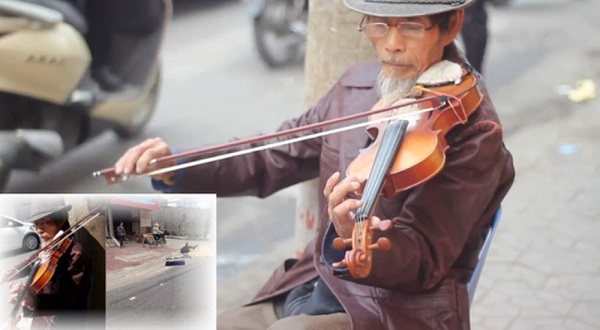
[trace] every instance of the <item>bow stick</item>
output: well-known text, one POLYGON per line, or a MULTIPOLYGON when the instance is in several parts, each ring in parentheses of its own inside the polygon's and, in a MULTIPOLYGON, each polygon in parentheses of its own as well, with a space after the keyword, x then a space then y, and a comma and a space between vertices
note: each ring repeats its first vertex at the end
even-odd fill
MULTIPOLYGON (((143 173, 145 177, 187 168, 242 155, 319 137, 367 126, 375 123, 389 120, 393 118, 399 118, 432 111, 443 108, 448 102, 448 95, 435 95, 428 97, 409 101, 378 109, 329 120, 274 133, 267 134, 257 137, 241 140, 234 141, 223 144, 171 155, 151 160, 149 164, 153 165, 168 161, 187 158, 216 151, 229 149, 239 146, 320 128, 393 110, 404 107, 420 103, 431 101, 433 106, 429 108, 402 114, 377 119, 362 123, 351 125, 307 135, 243 150, 239 151, 198 160, 143 173)), ((112 184, 128 180, 141 175, 130 174, 128 175, 116 175, 114 167, 93 172, 93 176, 97 177, 104 176, 108 184, 112 184)), ((459 94, 468 92, 468 89, 459 94)))

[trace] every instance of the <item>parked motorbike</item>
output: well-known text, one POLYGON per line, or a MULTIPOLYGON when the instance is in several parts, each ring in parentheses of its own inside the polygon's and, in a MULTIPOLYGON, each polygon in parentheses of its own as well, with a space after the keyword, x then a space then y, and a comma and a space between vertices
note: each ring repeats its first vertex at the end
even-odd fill
POLYGON ((307 30, 308 14, 308 0, 249 0, 249 13, 253 20, 253 28, 255 44, 260 57, 269 67, 274 68, 280 67, 291 64, 302 57, 305 51, 307 30))
POLYGON ((0 4, 0 109, 0 192, 4 187, 11 171, 17 169, 37 171, 50 161, 108 129, 114 130, 120 137, 127 138, 139 133, 152 117, 158 98, 161 77, 160 52, 167 25, 171 18, 171 0, 156 0, 134 1, 105 0, 104 5, 112 1, 111 12, 101 13, 90 9, 91 0, 2 0, 0 4), (107 62, 96 66, 101 57, 107 62))
POLYGON ((148 246, 151 248, 159 246, 165 246, 167 243, 165 236, 166 235, 154 235, 150 233, 145 235, 142 244, 143 247, 148 246))

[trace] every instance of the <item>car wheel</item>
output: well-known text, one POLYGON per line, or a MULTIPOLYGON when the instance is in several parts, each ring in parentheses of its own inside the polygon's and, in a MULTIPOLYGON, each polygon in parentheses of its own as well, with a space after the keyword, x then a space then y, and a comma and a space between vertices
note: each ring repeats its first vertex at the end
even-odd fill
POLYGON ((24 237, 23 242, 23 249, 27 251, 31 251, 35 250, 39 247, 40 243, 40 239, 35 235, 31 234, 24 237))

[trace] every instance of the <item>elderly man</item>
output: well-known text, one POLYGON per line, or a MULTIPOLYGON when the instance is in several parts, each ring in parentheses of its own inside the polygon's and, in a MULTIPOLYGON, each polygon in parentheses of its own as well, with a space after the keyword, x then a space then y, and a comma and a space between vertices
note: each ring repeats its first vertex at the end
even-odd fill
MULTIPOLYGON (((33 270, 41 274, 40 282, 34 281, 35 290, 30 289, 20 295, 25 288, 23 283, 12 282, 9 288, 10 295, 9 300, 22 306, 22 316, 31 323, 30 329, 59 329, 69 326, 84 326, 85 322, 81 321, 88 306, 91 287, 91 262, 83 253, 81 244, 71 238, 71 242, 66 242, 55 247, 51 246, 39 255, 39 271, 34 263, 33 270), (47 283, 42 286, 43 279, 47 279, 47 283), (23 296, 19 302, 19 296, 23 296)), ((55 239, 59 238, 63 232, 69 229, 68 215, 71 205, 65 205, 61 198, 39 196, 32 199, 31 214, 28 221, 33 223, 35 228, 42 240, 42 248, 55 243, 55 239)), ((31 267, 20 273, 16 277, 26 276, 31 267)), ((12 321, 17 323, 20 316, 12 321)))
MULTIPOLYGON (((475 266, 482 239, 514 178, 513 160, 504 145, 499 119, 481 83, 483 98, 466 122, 451 129, 446 136, 448 147, 443 168, 429 180, 391 196, 381 197, 373 212, 372 223, 388 219, 393 228, 374 234, 389 239, 391 251, 375 251, 372 256, 373 269, 362 276, 349 275, 343 262, 344 252, 332 248, 335 237, 347 238, 352 234, 355 212, 364 203, 354 194, 364 188, 364 178, 343 175, 351 162, 370 141, 362 130, 354 130, 228 159, 181 171, 153 176, 153 186, 164 191, 183 192, 214 192, 222 196, 245 193, 262 197, 301 181, 318 177, 323 194, 320 201, 320 223, 316 237, 308 244, 301 259, 286 260, 274 273, 249 305, 219 315, 218 329, 466 329, 470 327, 468 298, 466 284, 475 266)), ((463 59, 452 42, 460 30, 468 0, 344 0, 347 7, 363 14, 359 28, 370 40, 378 55, 378 60, 350 68, 316 106, 297 118, 285 122, 279 129, 283 130, 362 112, 414 96, 415 91, 452 83, 464 79, 463 59)), ((169 146, 160 139, 150 139, 131 149, 116 162, 116 174, 143 173, 157 167, 148 165, 151 159, 171 154, 169 146)))

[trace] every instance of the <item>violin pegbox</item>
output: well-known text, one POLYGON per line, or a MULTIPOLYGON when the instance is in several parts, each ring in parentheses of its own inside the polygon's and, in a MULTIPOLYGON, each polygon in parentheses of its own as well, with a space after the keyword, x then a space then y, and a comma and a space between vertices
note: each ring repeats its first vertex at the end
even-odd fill
POLYGON ((372 242, 372 235, 374 231, 386 231, 392 228, 394 224, 389 220, 384 220, 376 222, 372 222, 364 220, 370 224, 355 224, 355 226, 362 226, 362 230, 354 230, 351 238, 344 239, 339 237, 333 240, 333 247, 339 250, 346 250, 354 246, 364 246, 364 249, 359 248, 355 248, 349 251, 346 251, 344 259, 332 264, 334 268, 347 268, 352 277, 359 279, 364 278, 369 275, 372 265, 372 251, 375 250, 389 251, 391 248, 391 243, 389 239, 385 237, 379 237, 376 242, 366 245, 365 242, 372 242))

